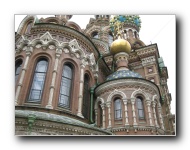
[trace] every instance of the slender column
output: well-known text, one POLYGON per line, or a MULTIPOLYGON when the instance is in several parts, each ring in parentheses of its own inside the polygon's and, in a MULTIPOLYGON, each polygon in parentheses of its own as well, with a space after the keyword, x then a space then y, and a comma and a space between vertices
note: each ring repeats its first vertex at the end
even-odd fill
POLYGON ((103 123, 102 128, 105 129, 105 104, 101 104, 102 112, 102 119, 103 123))
POLYGON ((95 109, 95 124, 97 125, 98 124, 97 122, 98 118, 97 120, 98 116, 98 111, 99 110, 95 109))
POLYGON ((133 36, 134 39, 135 37, 134 30, 132 30, 133 36))
POLYGON ((157 128, 158 126, 156 114, 155 108, 156 104, 156 102, 154 101, 152 103, 153 113, 155 125, 157 128))
POLYGON ((151 126, 153 126, 152 120, 150 106, 151 102, 148 98, 146 101, 146 103, 148 111, 148 117, 150 125, 151 126))
POLYGON ((132 109, 133 119, 133 125, 137 125, 136 118, 135 109, 135 105, 134 107, 135 103, 135 98, 131 98, 132 109))
POLYGON ((159 103, 158 102, 159 107, 158 105, 159 118, 161 126, 161 130, 162 128, 164 131, 163 119, 161 113, 161 107, 159 103))
POLYGON ((108 127, 106 128, 111 128, 111 102, 107 102, 106 104, 108 108, 108 127))
POLYGON ((126 126, 129 125, 128 119, 128 115, 127 104, 127 99, 123 99, 124 104, 125 108, 124 112, 125 110, 125 124, 126 126))
POLYGON ((56 58, 55 62, 54 67, 52 78, 50 89, 49 97, 48 104, 47 103, 46 108, 53 109, 52 103, 53 99, 53 97, 55 86, 55 82, 57 74, 57 71, 59 59, 61 55, 61 51, 57 52, 56 53, 56 58))
POLYGON ((85 65, 83 64, 81 64, 80 79, 79 92, 78 107, 78 111, 77 115, 83 118, 85 117, 82 115, 82 104, 83 100, 82 102, 83 98, 83 91, 84 77, 84 71, 85 65))
POLYGON ((129 32, 130 31, 126 30, 127 38, 129 38, 129 32))
POLYGON ((25 61, 24 66, 22 69, 21 75, 20 78, 16 92, 15 101, 15 105, 18 105, 18 99, 20 92, 20 91, 22 87, 23 81, 25 74, 25 73, 27 69, 29 58, 31 55, 33 51, 33 47, 27 47, 26 53, 26 57, 25 61))

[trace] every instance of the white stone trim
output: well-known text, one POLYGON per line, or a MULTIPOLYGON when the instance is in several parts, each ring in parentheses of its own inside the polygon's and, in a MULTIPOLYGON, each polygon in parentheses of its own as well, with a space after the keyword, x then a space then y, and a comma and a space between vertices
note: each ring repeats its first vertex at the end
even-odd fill
POLYGON ((122 99, 126 99, 127 98, 124 92, 120 91, 116 89, 111 93, 110 94, 107 99, 107 102, 111 102, 112 101, 112 97, 116 95, 117 95, 117 94, 122 96, 122 99))

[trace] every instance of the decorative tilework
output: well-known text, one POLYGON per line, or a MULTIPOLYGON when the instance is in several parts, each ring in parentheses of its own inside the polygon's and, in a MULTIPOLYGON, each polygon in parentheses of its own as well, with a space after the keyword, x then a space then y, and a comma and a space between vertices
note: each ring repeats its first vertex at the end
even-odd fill
POLYGON ((106 80, 109 81, 107 80, 112 80, 125 77, 131 77, 138 78, 142 78, 142 76, 137 73, 134 72, 129 70, 119 70, 121 71, 117 71, 112 74, 108 76, 106 80))

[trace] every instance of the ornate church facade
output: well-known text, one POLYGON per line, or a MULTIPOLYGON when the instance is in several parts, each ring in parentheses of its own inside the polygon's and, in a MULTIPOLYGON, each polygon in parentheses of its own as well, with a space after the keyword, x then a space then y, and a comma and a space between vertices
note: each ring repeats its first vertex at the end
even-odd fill
POLYGON ((167 82, 168 77, 167 68, 159 54, 157 44, 145 45, 140 39, 139 34, 141 26, 141 18, 137 15, 118 15, 111 17, 111 15, 96 15, 90 19, 85 29, 81 29, 77 23, 69 21, 72 15, 56 15, 52 17, 38 19, 37 16, 27 15, 22 21, 15 35, 15 135, 105 135, 109 136, 120 135, 175 135, 175 115, 171 114, 170 110, 171 96, 168 89, 167 82))

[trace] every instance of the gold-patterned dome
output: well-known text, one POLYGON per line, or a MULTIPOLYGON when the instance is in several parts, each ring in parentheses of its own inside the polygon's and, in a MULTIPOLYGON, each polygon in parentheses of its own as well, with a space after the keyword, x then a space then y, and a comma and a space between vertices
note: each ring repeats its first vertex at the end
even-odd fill
POLYGON ((124 52, 129 53, 131 52, 131 47, 130 43, 126 40, 122 39, 118 39, 114 41, 111 45, 111 54, 115 54, 120 52, 124 52))

